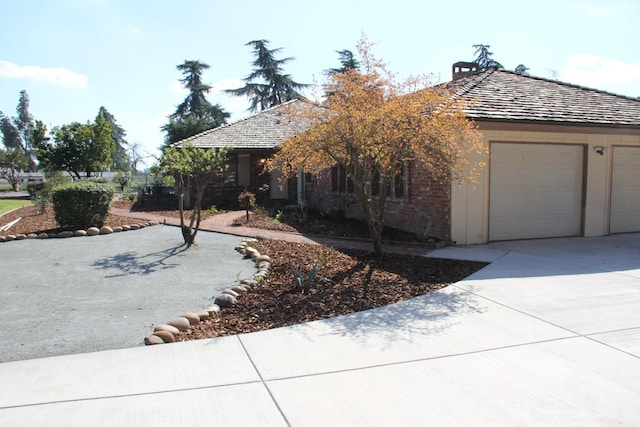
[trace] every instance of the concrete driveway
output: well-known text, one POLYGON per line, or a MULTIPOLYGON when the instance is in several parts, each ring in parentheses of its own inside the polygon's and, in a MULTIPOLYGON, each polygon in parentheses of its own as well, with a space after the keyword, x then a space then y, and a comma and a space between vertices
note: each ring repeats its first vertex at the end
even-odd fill
POLYGON ((141 346, 145 336, 151 333, 153 324, 163 323, 187 311, 196 311, 212 303, 211 298, 240 278, 249 277, 255 270, 253 264, 233 250, 241 237, 200 232, 195 240, 198 244, 185 251, 181 246, 182 240, 179 228, 158 225, 140 230, 100 236, 63 239, 14 241, 0 244, 0 326, 0 362, 141 346))
POLYGON ((557 239, 492 244, 474 247, 452 247, 433 252, 430 256, 484 260, 492 264, 461 282, 434 293, 375 310, 285 328, 208 340, 0 364, 0 425, 57 423, 61 425, 177 425, 188 419, 189 425, 278 426, 459 426, 568 425, 585 426, 640 425, 640 245, 640 234, 593 238, 557 239))

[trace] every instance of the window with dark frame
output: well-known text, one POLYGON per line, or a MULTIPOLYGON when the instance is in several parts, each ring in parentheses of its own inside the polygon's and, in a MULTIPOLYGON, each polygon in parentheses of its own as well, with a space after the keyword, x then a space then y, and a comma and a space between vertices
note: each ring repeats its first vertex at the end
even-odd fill
MULTIPOLYGON (((393 178, 387 191, 387 194, 392 197, 399 198, 404 197, 408 195, 408 164, 404 162, 393 178)), ((376 196, 380 195, 380 176, 377 171, 372 178, 371 186, 372 195, 376 196)))
POLYGON ((354 184, 352 180, 347 173, 346 169, 342 166, 338 165, 339 166, 333 166, 331 170, 331 191, 335 192, 344 193, 342 192, 353 193, 354 191, 354 184))

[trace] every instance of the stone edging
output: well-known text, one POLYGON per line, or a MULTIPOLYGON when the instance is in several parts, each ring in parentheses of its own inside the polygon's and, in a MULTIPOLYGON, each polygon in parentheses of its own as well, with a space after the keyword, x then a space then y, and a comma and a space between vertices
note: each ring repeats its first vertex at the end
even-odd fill
POLYGON ((247 293, 251 292, 255 287, 259 286, 261 282, 269 273, 272 267, 272 261, 270 257, 266 255, 262 255, 250 244, 257 239, 246 239, 237 245, 235 249, 242 254, 250 258, 254 261, 257 271, 251 278, 239 280, 238 284, 222 291, 215 299, 214 303, 210 306, 194 312, 187 312, 163 324, 154 325, 153 333, 144 338, 145 345, 151 345, 169 343, 175 342, 178 334, 186 331, 201 322, 214 317, 223 309, 235 306, 238 302, 238 298, 247 293))
POLYGON ((52 238, 62 238, 88 236, 103 235, 132 230, 135 230, 159 224, 159 221, 149 221, 141 223, 134 223, 126 225, 113 227, 108 226, 104 226, 100 228, 95 227, 91 227, 86 230, 64 231, 57 233, 46 233, 44 232, 39 234, 31 233, 26 235, 24 234, 20 234, 0 236, 0 243, 12 241, 15 241, 31 239, 38 239, 40 240, 52 238))

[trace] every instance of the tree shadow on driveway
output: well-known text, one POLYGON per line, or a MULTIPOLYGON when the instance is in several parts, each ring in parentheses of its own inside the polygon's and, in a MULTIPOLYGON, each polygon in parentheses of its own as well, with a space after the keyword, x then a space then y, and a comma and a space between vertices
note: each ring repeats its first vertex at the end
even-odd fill
POLYGON ((156 272, 174 268, 179 266, 179 263, 172 262, 172 258, 180 254, 186 250, 186 246, 182 245, 180 246, 142 255, 134 251, 125 252, 95 261, 93 266, 106 271, 114 271, 115 273, 104 277, 110 278, 121 277, 131 275, 148 275, 156 272))

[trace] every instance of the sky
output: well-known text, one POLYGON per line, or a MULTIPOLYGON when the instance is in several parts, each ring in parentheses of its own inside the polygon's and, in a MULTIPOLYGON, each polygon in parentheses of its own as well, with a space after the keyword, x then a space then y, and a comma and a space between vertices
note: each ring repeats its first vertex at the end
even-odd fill
POLYGON ((294 57, 283 70, 299 83, 322 81, 322 70, 339 66, 337 50, 347 49, 356 52, 356 44, 363 34, 374 44, 373 53, 401 78, 411 75, 433 74, 435 83, 449 81, 453 62, 474 60, 474 44, 490 45, 493 58, 512 71, 519 63, 528 66, 530 74, 635 97, 640 97, 640 2, 636 0, 540 0, 533 2, 458 0, 451 2, 423 0, 281 0, 272 2, 252 0, 23 0, 4 2, 1 9, 0 42, 0 111, 13 118, 21 89, 28 92, 31 114, 50 128, 76 122, 94 121, 100 107, 104 105, 126 132, 126 140, 149 155, 145 164, 152 165, 164 138, 161 127, 186 95, 178 81, 182 76, 175 67, 187 60, 199 60, 210 65, 202 80, 214 87, 207 100, 231 113, 231 123, 248 116, 248 100, 223 94, 224 89, 239 88, 252 69, 253 53, 247 42, 260 39, 269 40, 269 48, 283 48, 278 57, 294 57))

